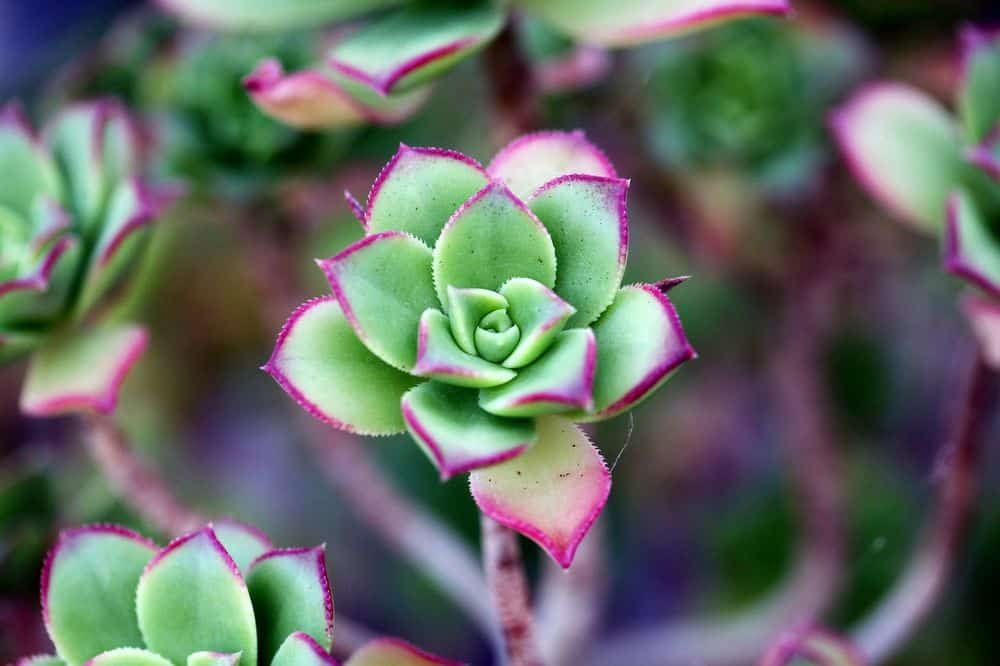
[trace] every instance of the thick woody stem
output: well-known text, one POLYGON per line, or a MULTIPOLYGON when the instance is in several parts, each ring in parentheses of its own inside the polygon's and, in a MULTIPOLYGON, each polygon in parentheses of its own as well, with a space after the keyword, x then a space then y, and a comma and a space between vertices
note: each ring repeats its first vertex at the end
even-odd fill
POLYGON ((884 662, 915 633, 933 607, 953 566, 968 525, 975 498, 980 455, 991 419, 1000 407, 1000 374, 990 369, 980 355, 976 362, 950 442, 941 453, 935 469, 935 476, 939 484, 938 505, 911 560, 893 589, 877 608, 863 621, 853 634, 853 642, 873 664, 884 662))
POLYGON ((542 121, 532 69, 524 57, 519 45, 515 17, 510 20, 498 36, 491 43, 484 53, 484 62, 491 88, 499 126, 496 141, 502 145, 519 134, 539 130, 542 121))
POLYGON ((153 468, 144 463, 134 452, 127 437, 110 417, 95 414, 84 417, 86 426, 85 438, 88 450, 109 484, 128 505, 146 522, 167 535, 174 536, 188 532, 204 522, 203 518, 179 502, 153 468))
POLYGON ((481 525, 483 564, 489 589, 498 618, 508 666, 541 666, 542 662, 534 638, 534 623, 529 595, 529 589, 522 564, 519 544, 515 533, 485 515, 481 515, 481 525))
POLYGON ((413 507, 413 503, 400 496, 373 466, 355 438, 337 433, 317 433, 310 439, 323 472, 345 500, 349 502, 365 523, 400 554, 431 579, 492 639, 496 632, 492 609, 483 592, 486 586, 473 551, 453 531, 429 514, 413 507))

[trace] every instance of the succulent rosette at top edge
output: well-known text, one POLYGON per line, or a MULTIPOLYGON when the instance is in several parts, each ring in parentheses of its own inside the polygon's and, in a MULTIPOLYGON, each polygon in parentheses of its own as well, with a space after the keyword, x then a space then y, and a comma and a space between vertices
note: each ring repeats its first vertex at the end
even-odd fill
POLYGON ((0 110, 0 260, 0 362, 7 362, 34 351, 20 402, 25 413, 43 415, 78 409, 112 410, 120 382, 145 345, 145 333, 137 327, 96 322, 143 252, 153 224, 169 197, 151 187, 142 177, 143 153, 138 129, 123 107, 109 100, 77 104, 59 113, 40 135, 32 130, 18 106, 11 104, 0 110))
POLYGON ((402 146, 375 181, 365 207, 347 195, 367 234, 337 255, 318 262, 331 284, 333 295, 304 303, 289 319, 265 368, 307 412, 336 428, 365 435, 389 435, 407 430, 445 479, 471 470, 471 492, 484 513, 534 539, 565 567, 606 500, 611 480, 604 461, 576 423, 603 420, 627 411, 658 388, 678 366, 694 356, 666 290, 675 282, 621 286, 628 248, 627 180, 618 177, 608 159, 579 132, 544 132, 520 137, 500 152, 487 169, 459 152, 402 146))
POLYGON ((883 82, 869 85, 835 113, 830 123, 847 161, 862 186, 887 209, 917 230, 942 237, 945 269, 974 286, 983 294, 966 296, 965 309, 989 362, 1000 368, 1000 31, 966 26, 961 33, 961 66, 956 98, 957 118, 929 95, 905 83, 883 82))
MULTIPOLYGON (((339 663, 330 655, 334 629, 334 607, 326 566, 325 545, 308 548, 276 548, 259 529, 225 519, 178 538, 162 548, 137 533, 116 525, 90 525, 64 531, 46 559, 41 580, 41 601, 44 624, 57 654, 23 658, 17 666, 285 666, 335 666, 339 663)), ((374 638, 355 652, 344 666, 446 666, 453 663, 422 651, 396 638, 374 638)))
POLYGON ((341 33, 316 67, 288 73, 277 59, 265 59, 246 79, 246 88, 262 111, 296 127, 334 127, 362 122, 394 123, 413 112, 426 98, 431 81, 489 45, 511 19, 514 12, 521 11, 575 41, 593 47, 625 47, 654 41, 747 15, 786 15, 790 10, 788 0, 637 0, 625 3, 614 0, 424 0, 299 0, 280 2, 265 0, 158 0, 164 8, 195 24, 218 30, 256 32, 283 31, 360 18, 364 21, 355 29, 341 33))

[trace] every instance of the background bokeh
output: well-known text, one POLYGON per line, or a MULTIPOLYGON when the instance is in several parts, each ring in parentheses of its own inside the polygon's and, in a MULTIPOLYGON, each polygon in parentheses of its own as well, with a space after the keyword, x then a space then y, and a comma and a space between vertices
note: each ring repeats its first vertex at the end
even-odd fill
MULTIPOLYGON (((629 204, 633 236, 627 282, 693 275, 671 294, 699 356, 635 413, 597 426, 595 439, 614 466, 614 491, 600 524, 608 583, 597 640, 632 627, 745 608, 768 595, 795 564, 803 534, 803 483, 834 484, 842 492, 846 543, 838 596, 824 620, 844 630, 878 602, 905 564, 935 501, 934 468, 972 357, 971 339, 956 304, 960 285, 939 269, 939 247, 887 218, 857 187, 832 148, 825 124, 829 109, 867 79, 889 77, 910 81, 947 101, 954 83, 956 32, 963 21, 1000 21, 1000 10, 988 0, 843 1, 801 4, 791 21, 748 20, 663 44, 612 55, 605 76, 581 88, 549 93, 543 102, 547 126, 584 129, 633 183, 629 204), (797 371, 819 379, 820 444, 798 422, 797 371), (817 445, 832 457, 810 481, 794 481, 817 445), (804 335, 810 337, 808 362, 784 371, 804 335)), ((118 416, 143 456, 154 462, 184 501, 211 515, 228 515, 258 524, 281 545, 326 542, 338 612, 470 663, 489 663, 489 648, 477 631, 422 574, 385 547, 326 482, 304 437, 299 410, 259 367, 267 358, 282 319, 298 303, 328 290, 311 258, 329 256, 362 233, 340 196, 345 186, 360 196, 399 143, 453 147, 486 162, 496 149, 489 92, 480 65, 469 61, 439 84, 428 106, 403 125, 320 134, 292 131, 258 113, 239 83, 260 57, 277 53, 287 65, 306 64, 315 35, 224 37, 183 29, 151 7, 120 0, 0 1, 0 99, 20 98, 36 120, 72 99, 112 93, 135 107, 156 138, 156 171, 188 185, 188 194, 163 223, 135 300, 135 315, 151 329, 151 347, 126 385, 118 416)), ((115 500, 85 454, 75 420, 26 420, 16 409, 23 366, 0 368, 0 663, 47 648, 38 610, 38 575, 44 553, 62 525, 115 520, 149 531, 115 500)), ((979 503, 958 566, 926 627, 891 664, 969 666, 996 663, 996 628, 1000 623, 1000 430, 995 426, 982 465, 979 503)), ((402 436, 362 441, 397 488, 477 544, 479 523, 463 477, 443 484, 415 446, 402 436)), ((524 549, 533 578, 546 564, 530 544, 524 549)), ((536 35, 533 50, 559 49, 550 36, 536 35)))

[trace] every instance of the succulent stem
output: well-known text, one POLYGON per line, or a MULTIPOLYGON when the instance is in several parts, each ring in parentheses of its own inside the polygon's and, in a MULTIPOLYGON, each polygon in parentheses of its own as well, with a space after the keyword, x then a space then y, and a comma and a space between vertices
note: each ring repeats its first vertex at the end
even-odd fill
POLYGON ((130 443, 128 438, 109 416, 92 414, 85 417, 85 438, 88 451, 109 484, 125 503, 129 505, 144 521, 169 536, 176 536, 194 529, 204 522, 203 518, 184 505, 173 495, 164 481, 155 470, 137 456, 130 443))
POLYGON ((499 622, 504 643, 507 666, 543 666, 534 637, 534 620, 530 602, 528 585, 523 568, 517 534, 485 515, 481 515, 481 527, 483 563, 491 596, 499 622))
POLYGON ((1000 405, 1000 373, 990 369, 980 354, 975 362, 961 408, 958 413, 950 440, 940 451, 934 474, 938 484, 938 504, 920 542, 894 588, 853 633, 854 642, 872 664, 883 662, 894 654, 916 631, 934 606, 942 590, 960 549, 974 504, 980 455, 988 433, 988 428, 1000 405))

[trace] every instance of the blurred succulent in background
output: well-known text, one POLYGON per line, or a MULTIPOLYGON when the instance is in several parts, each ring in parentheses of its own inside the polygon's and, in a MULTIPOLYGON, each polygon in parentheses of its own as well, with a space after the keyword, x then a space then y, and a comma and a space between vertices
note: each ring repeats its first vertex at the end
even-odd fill
POLYGON ((513 2, 474 1, 334 0, 271 3, 258 0, 229 0, 207 3, 194 0, 161 0, 164 7, 195 23, 217 29, 261 32, 316 27, 323 22, 347 20, 386 10, 336 41, 320 67, 286 75, 282 62, 272 59, 265 61, 247 78, 247 87, 256 102, 270 115, 298 127, 332 127, 364 121, 387 122, 415 109, 427 92, 427 83, 487 45, 500 33, 513 10, 523 10, 579 42, 608 47, 628 46, 654 40, 726 19, 752 14, 786 14, 789 10, 788 0, 696 0, 692 2, 615 2, 611 0, 517 0, 513 2))
POLYGON ((170 197, 152 188, 140 175, 144 159, 138 128, 120 104, 109 100, 72 105, 57 116, 40 136, 35 134, 16 105, 0 110, 0 170, 4 175, 0 190, 0 362, 12 360, 35 350, 20 400, 24 412, 41 416, 76 409, 111 411, 120 383, 145 346, 145 332, 138 327, 110 324, 107 309, 112 296, 122 293, 129 271, 141 257, 153 223, 170 197))
MULTIPOLYGON (((231 666, 264 663, 276 666, 336 665, 329 653, 333 634, 333 602, 326 570, 324 547, 275 549, 265 536, 253 528, 227 520, 180 537, 161 549, 144 537, 117 525, 91 525, 65 531, 49 554, 42 574, 41 593, 43 620, 58 656, 40 656, 21 661, 26 664, 64 664, 68 666, 231 666)), ((349 659, 346 666, 416 666, 447 663, 398 640, 382 638, 370 642, 349 659)))
POLYGON ((272 182, 328 169, 353 137, 349 132, 319 134, 295 130, 264 116, 247 96, 243 82, 246 73, 265 57, 274 56, 295 69, 307 66, 323 38, 317 31, 297 31, 265 35, 217 34, 182 29, 174 19, 143 8, 126 16, 115 25, 95 52, 79 62, 73 62, 49 88, 48 104, 59 107, 69 100, 112 94, 141 110, 156 136, 155 169, 166 176, 183 178, 197 191, 241 199, 258 193, 272 182))
POLYGON ((867 662, 854 647, 838 637, 819 629, 812 629, 807 631, 790 633, 777 640, 766 653, 761 661, 759 666, 866 666, 867 662))
MULTIPOLYGON (((1000 326, 1000 169, 1000 33, 968 26, 961 33, 961 73, 957 88, 957 119, 929 95, 902 83, 884 82, 869 85, 833 115, 831 125, 846 159, 862 186, 894 215, 921 232, 942 235, 945 269, 982 290, 987 299, 972 297, 965 308, 988 356, 996 356, 1000 326)), ((991 358, 1000 368, 1000 358, 991 358)))
POLYGON ((847 26, 824 16, 805 14, 793 22, 775 22, 758 19, 739 22, 706 33, 641 50, 635 55, 648 87, 640 110, 653 153, 673 169, 695 171, 709 167, 732 167, 751 176, 768 194, 798 197, 811 189, 820 168, 829 160, 824 120, 829 107, 860 78, 869 56, 860 36, 847 26))
POLYGON ((287 321, 266 369, 306 411, 336 428, 367 435, 389 435, 407 429, 445 478, 472 470, 471 491, 483 512, 539 542, 564 568, 606 500, 611 478, 602 458, 574 422, 603 420, 627 411, 661 385, 680 364, 695 356, 666 292, 676 281, 620 287, 629 244, 626 202, 628 183, 580 132, 543 132, 518 138, 499 153, 487 169, 460 153, 438 149, 402 146, 374 183, 365 208, 348 195, 367 236, 331 258, 319 262, 335 295, 306 302, 287 321))

